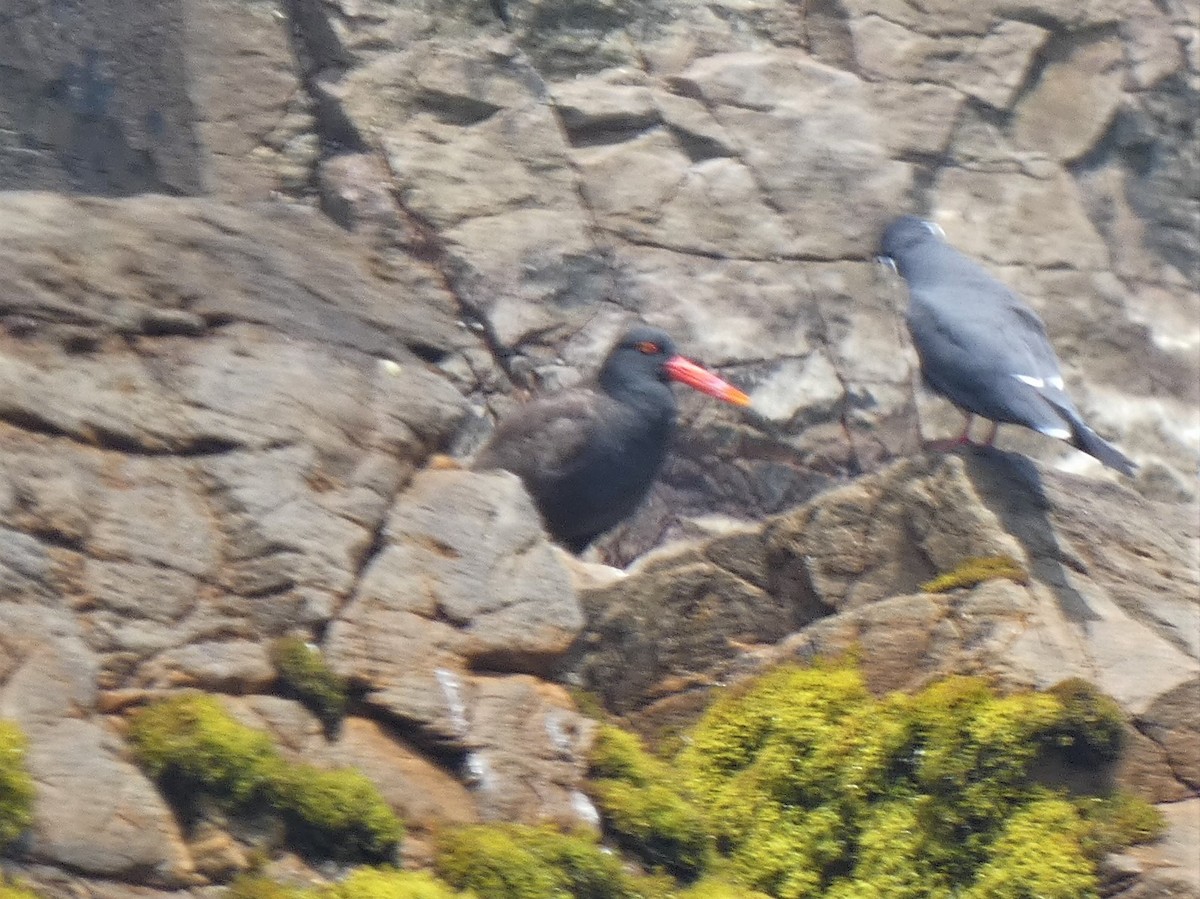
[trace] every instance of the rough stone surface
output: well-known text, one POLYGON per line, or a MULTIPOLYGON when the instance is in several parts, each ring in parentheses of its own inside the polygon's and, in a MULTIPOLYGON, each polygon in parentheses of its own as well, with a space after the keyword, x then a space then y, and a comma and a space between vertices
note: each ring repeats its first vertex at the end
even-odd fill
POLYGON ((310 100, 302 87, 298 62, 292 50, 284 4, 273 0, 196 0, 143 4, 126 0, 69 6, 37 0, 19 0, 0 21, 0 66, 6 73, 0 96, 0 141, 0 189, 54 189, 104 195, 128 195, 147 191, 263 199, 275 191, 295 192, 309 182, 318 151, 310 100))
POLYGON ((162 886, 180 887, 195 881, 192 862, 171 811, 148 780, 125 759, 121 742, 96 713, 97 659, 80 638, 77 621, 64 607, 7 601, 0 604, 0 663, 0 717, 16 722, 29 737, 28 768, 37 788, 32 831, 24 854, 31 860, 94 876, 119 879, 127 877, 162 886))
POLYGON ((1119 86, 1125 74, 1121 42, 1116 37, 1059 49, 1048 57, 1037 85, 1021 100, 1015 111, 1013 130, 1017 144, 1045 152, 1056 159, 1073 161, 1094 146, 1107 128, 1120 102, 1119 86))
POLYGON ((354 596, 330 627, 325 642, 329 664, 365 689, 364 701, 410 732, 419 744, 463 755, 461 775, 471 784, 477 813, 485 819, 550 820, 573 824, 594 824, 578 784, 584 770, 591 729, 562 690, 524 674, 497 676, 497 672, 546 672, 562 657, 584 625, 569 568, 548 541, 520 481, 511 474, 444 470, 422 472, 397 502, 381 534, 382 551, 367 563, 354 596))
POLYGON ((444 682, 465 669, 503 671, 543 670, 567 649, 583 624, 568 572, 545 537, 527 495, 516 477, 508 473, 480 474, 463 471, 433 471, 421 473, 396 504, 381 534, 384 549, 367 563, 354 597, 331 625, 327 642, 330 664, 369 687, 368 701, 403 719, 414 721, 452 739, 460 735, 460 714, 444 682))

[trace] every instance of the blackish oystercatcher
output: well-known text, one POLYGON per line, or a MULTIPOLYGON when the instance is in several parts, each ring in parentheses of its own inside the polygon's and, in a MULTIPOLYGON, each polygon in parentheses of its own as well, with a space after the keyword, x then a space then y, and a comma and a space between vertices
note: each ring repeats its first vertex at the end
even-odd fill
POLYGON ((1065 390, 1059 362, 1041 319, 1020 297, 975 262, 946 243, 940 227, 908 214, 895 219, 885 230, 879 251, 892 260, 907 283, 910 297, 906 318, 926 383, 961 409, 967 416, 965 429, 954 443, 967 444, 973 414, 993 422, 985 445, 993 443, 998 423, 1015 423, 1064 441, 1128 476, 1136 469, 1133 462, 1089 428, 1065 390))
POLYGON ((626 332, 611 349, 594 382, 534 400, 502 420, 471 466, 476 470, 505 469, 520 476, 539 509, 549 534, 573 552, 580 553, 593 539, 631 514, 646 495, 663 461, 676 419, 676 402, 668 382, 676 381, 734 405, 749 405, 749 397, 725 381, 678 354, 670 337, 661 330, 639 325, 626 332))

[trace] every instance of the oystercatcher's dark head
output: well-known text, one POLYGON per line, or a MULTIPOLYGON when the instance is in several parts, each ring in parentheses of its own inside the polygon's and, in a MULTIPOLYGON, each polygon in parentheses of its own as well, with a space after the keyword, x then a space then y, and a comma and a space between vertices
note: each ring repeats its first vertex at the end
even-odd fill
POLYGON ((627 331, 611 350, 600 371, 598 381, 601 388, 612 396, 619 398, 642 391, 655 382, 665 384, 676 381, 711 396, 736 405, 748 405, 750 401, 747 395, 678 353, 672 339, 662 330, 648 326, 636 326, 627 331))

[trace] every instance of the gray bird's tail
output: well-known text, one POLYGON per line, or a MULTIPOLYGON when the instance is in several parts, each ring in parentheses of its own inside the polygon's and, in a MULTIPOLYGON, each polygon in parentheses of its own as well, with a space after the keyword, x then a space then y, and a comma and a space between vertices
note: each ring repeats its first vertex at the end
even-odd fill
POLYGON ((1117 448, 1103 439, 1083 421, 1078 412, 1072 405, 1062 405, 1043 392, 1043 396, 1068 423, 1072 432, 1070 443, 1078 449, 1094 457, 1103 464, 1128 476, 1133 476, 1137 466, 1117 448))

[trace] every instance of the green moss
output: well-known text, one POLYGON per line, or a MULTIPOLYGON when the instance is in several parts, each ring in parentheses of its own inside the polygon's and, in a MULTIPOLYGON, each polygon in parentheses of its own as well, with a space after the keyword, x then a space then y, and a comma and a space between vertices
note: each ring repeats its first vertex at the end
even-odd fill
POLYGON ((470 890, 487 899, 635 899, 641 895, 636 883, 624 870, 619 857, 603 851, 592 836, 585 834, 564 834, 552 828, 510 824, 468 826, 443 834, 439 842, 436 866, 438 873, 455 888, 470 890))
POLYGON ((971 587, 990 580, 1004 578, 1026 585, 1029 581, 1029 574, 1020 563, 1008 556, 970 557, 953 569, 940 575, 921 585, 920 590, 926 593, 943 593, 954 589, 971 587))
MULTIPOLYGON (((1096 825, 1084 806, 1037 785, 1031 773, 1045 748, 1072 750, 1078 743, 1112 748, 1110 718, 1094 690, 997 695, 984 680, 952 677, 916 693, 871 697, 858 671, 846 663, 807 668, 783 667, 718 699, 699 722, 674 767, 706 814, 718 846, 713 872, 780 899, 948 899, 952 897, 1088 896, 1096 885, 1095 860, 1099 853, 1153 832, 1153 821, 1138 804, 1096 806, 1096 825), (1069 823, 1068 836, 1040 857, 1037 844, 1042 832, 1069 823)), ((637 770, 609 760, 610 770, 637 770)))
POLYGON ((455 892, 449 885, 427 872, 409 872, 390 869, 359 868, 340 884, 320 891, 314 899, 471 899, 471 894, 455 892))
POLYGON ((579 687, 570 687, 569 692, 577 710, 583 715, 594 720, 601 721, 606 719, 607 715, 602 701, 595 693, 579 687))
POLYGON ((128 736, 140 764, 151 776, 180 793, 202 791, 234 805, 264 798, 282 762, 269 736, 239 723, 229 715, 216 699, 208 695, 187 693, 162 700, 137 711, 131 720, 128 736))
POLYGON ((0 721, 0 849, 10 843, 28 828, 32 820, 33 782, 24 765, 26 748, 26 742, 23 732, 14 724, 0 721))
POLYGON ((25 887, 15 884, 6 884, 0 883, 0 899, 40 899, 40 895, 25 887))
POLYGON ((717 877, 706 877, 685 889, 673 894, 673 899, 771 899, 765 894, 751 890, 745 887, 717 877))
POLYGON ((26 887, 13 883, 0 883, 0 899, 40 899, 39 895, 26 887))
POLYGON ((148 706, 133 715, 128 735, 141 765, 174 795, 188 796, 201 791, 236 811, 260 804, 274 809, 287 824, 291 840, 304 851, 335 858, 387 859, 392 853, 402 834, 400 823, 370 782, 355 770, 323 771, 304 765, 293 765, 282 759, 268 735, 235 721, 213 697, 201 694, 182 694, 148 706))
POLYGON ((239 876, 223 894, 223 899, 309 899, 311 891, 282 885, 266 877, 255 874, 239 876))
POLYGON ((696 876, 706 865, 710 843, 705 818, 694 804, 672 785, 677 780, 664 762, 648 754, 636 737, 611 726, 601 726, 593 745, 590 770, 590 791, 608 829, 621 845, 651 867, 661 867, 687 879, 696 876))
POLYGON ((1015 813, 989 848, 988 858, 971 887, 962 894, 962 899, 1093 899, 1098 896, 1094 866, 1084 854, 1080 843, 1083 827, 1077 810, 1069 801, 1059 798, 1045 798, 1033 802, 1015 813))
POLYGON ((284 692, 293 696, 313 711, 327 728, 335 726, 345 714, 347 703, 347 681, 330 670, 324 661, 320 651, 299 637, 287 637, 276 641, 272 646, 270 654, 284 692))
POLYGON ((610 780, 594 782, 592 791, 607 827, 621 845, 652 867, 661 867, 681 877, 692 878, 703 869, 707 860, 709 838, 702 814, 674 790, 662 784, 639 787, 620 781, 610 780))
POLYGON ((22 884, 17 880, 8 877, 0 872, 0 899, 40 899, 40 895, 22 884))
POLYGON ((1097 859, 1108 853, 1129 845, 1148 842, 1161 835, 1166 824, 1159 810, 1141 798, 1121 791, 1112 795, 1103 797, 1077 797, 1074 801, 1086 826, 1080 844, 1090 857, 1097 859))
POLYGON ((451 887, 428 872, 410 872, 387 868, 359 867, 339 883, 328 886, 307 888, 285 886, 266 877, 252 875, 239 877, 224 894, 224 899, 476 899, 472 894, 455 892, 451 887))
POLYGON ((399 821, 371 781, 355 769, 325 771, 302 765, 287 765, 278 769, 271 783, 275 804, 281 809, 294 839, 306 848, 323 856, 380 859, 387 858, 398 844, 403 832, 399 821))
POLYGON ((1115 701, 1098 690, 1091 684, 1079 678, 1072 678, 1059 683, 1048 691, 1064 706, 1058 725, 1053 734, 1053 739, 1072 763, 1087 765, 1110 763, 1118 758, 1122 747, 1125 723, 1125 716, 1115 701))
POLYGON ((663 763, 646 752, 637 736, 611 725, 601 725, 596 732, 589 759, 589 773, 591 777, 620 780, 640 786, 655 781, 661 774, 663 763))
POLYGON ((26 887, 15 885, 0 884, 0 899, 40 899, 39 895, 26 887))

